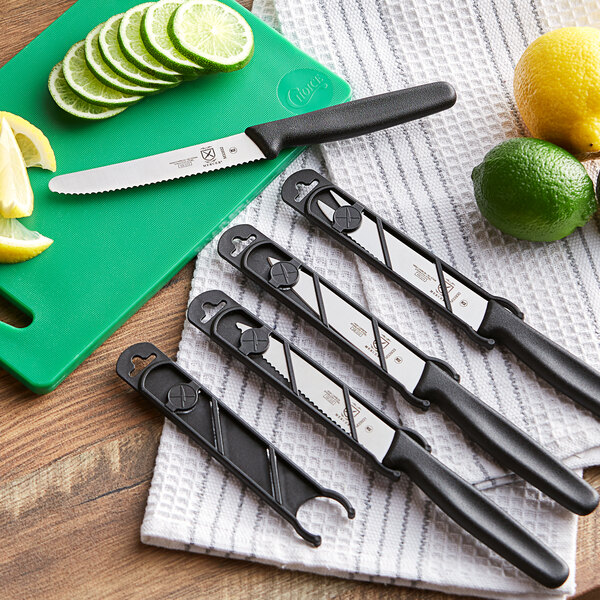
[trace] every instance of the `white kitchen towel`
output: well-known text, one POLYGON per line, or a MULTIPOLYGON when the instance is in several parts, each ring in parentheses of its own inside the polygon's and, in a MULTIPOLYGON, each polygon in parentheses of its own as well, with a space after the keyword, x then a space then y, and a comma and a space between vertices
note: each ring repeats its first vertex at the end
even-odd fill
MULTIPOLYGON (((458 102, 452 110, 401 127, 307 151, 234 221, 251 223, 292 252, 431 355, 448 360, 462 376, 462 384, 577 469, 599 461, 600 421, 554 390, 502 348, 485 352, 415 299, 311 226, 277 198, 284 179, 297 169, 310 168, 318 170, 494 294, 506 296, 524 310, 528 322, 595 367, 600 369, 600 239, 598 218, 563 241, 538 245, 506 237, 483 221, 473 198, 470 171, 494 145, 507 138, 527 134, 512 97, 512 73, 517 60, 530 42, 546 31, 564 25, 600 24, 600 8, 593 0, 257 0, 253 9, 297 45, 348 80, 357 98, 436 80, 447 80, 457 88, 458 102)), ((229 293, 391 415, 400 415, 405 424, 419 430, 430 441, 435 456, 474 484, 570 562, 572 576, 560 590, 544 590, 455 525, 405 478, 394 484, 371 470, 367 462, 247 371, 187 323, 184 330, 177 361, 320 482, 347 495, 358 511, 355 521, 346 520, 341 509, 328 501, 313 501, 299 510, 302 523, 324 537, 321 547, 313 550, 295 535, 290 526, 167 422, 162 436, 142 531, 144 543, 255 561, 320 573, 495 598, 559 598, 574 591, 576 518, 526 484, 508 476, 437 410, 419 413, 388 388, 217 257, 215 240, 199 253, 190 298, 215 287, 229 293)))

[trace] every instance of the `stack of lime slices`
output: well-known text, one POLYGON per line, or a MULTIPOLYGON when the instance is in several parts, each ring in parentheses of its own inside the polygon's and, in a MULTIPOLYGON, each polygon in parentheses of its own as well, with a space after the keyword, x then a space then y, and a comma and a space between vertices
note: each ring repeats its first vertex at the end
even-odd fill
POLYGON ((74 44, 61 62, 54 67, 49 78, 48 88, 57 105, 65 111, 77 117, 94 120, 107 118, 120 113, 143 98, 208 73, 234 71, 243 68, 251 59, 254 49, 253 31, 241 14, 219 0, 159 0, 138 5, 123 13, 116 15, 93 29, 85 39, 74 44))

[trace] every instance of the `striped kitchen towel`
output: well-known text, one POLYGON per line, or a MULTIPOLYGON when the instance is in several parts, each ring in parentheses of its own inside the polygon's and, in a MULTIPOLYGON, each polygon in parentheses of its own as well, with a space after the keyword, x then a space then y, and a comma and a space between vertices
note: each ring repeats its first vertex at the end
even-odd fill
MULTIPOLYGON (((429 354, 448 360, 462 376, 463 384, 576 469, 599 462, 600 422, 535 376, 505 350, 482 351, 427 308, 311 226, 277 198, 283 180, 297 169, 312 168, 321 172, 490 291, 509 298, 524 310, 529 323, 600 369, 600 266, 599 221, 595 220, 560 243, 532 244, 504 236, 481 219, 473 197, 469 173, 491 147, 509 137, 527 134, 512 97, 512 73, 516 62, 529 43, 545 31, 564 25, 600 24, 600 7, 592 0, 256 0, 254 10, 293 42, 348 80, 357 98, 431 81, 447 80, 456 86, 459 100, 454 109, 405 126, 307 151, 234 221, 251 223, 320 272, 429 354)), ((348 521, 338 507, 317 500, 300 509, 301 522, 324 537, 320 549, 309 548, 280 518, 167 422, 162 436, 142 531, 144 543, 261 562, 325 574, 495 598, 559 598, 574 591, 574 576, 558 591, 544 590, 456 526, 405 478, 394 484, 371 470, 364 460, 227 356, 191 326, 185 326, 177 361, 322 483, 347 495, 358 511, 355 521, 348 521)), ((362 367, 340 354, 335 347, 219 259, 214 240, 199 255, 190 296, 218 287, 240 301, 387 412, 425 435, 439 459, 476 485, 566 559, 574 572, 576 518, 523 482, 514 480, 462 436, 461 432, 438 411, 417 412, 362 367)))

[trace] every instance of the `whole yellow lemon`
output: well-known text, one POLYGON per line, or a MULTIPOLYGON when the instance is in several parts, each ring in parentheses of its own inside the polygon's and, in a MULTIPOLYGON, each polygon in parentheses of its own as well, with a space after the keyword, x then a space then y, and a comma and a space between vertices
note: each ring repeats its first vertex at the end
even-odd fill
POLYGON ((600 30, 592 27, 566 27, 544 34, 528 47, 516 65, 514 77, 514 92, 517 105, 524 121, 533 136, 561 146, 575 154, 600 152, 600 30))

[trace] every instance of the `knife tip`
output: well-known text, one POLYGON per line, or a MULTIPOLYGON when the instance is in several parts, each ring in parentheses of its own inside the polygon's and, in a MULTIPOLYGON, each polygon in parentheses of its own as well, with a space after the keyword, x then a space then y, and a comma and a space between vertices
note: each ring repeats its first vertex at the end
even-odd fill
POLYGON ((60 176, 52 178, 48 183, 48 187, 51 192, 62 194, 74 194, 63 187, 60 183, 60 176))

